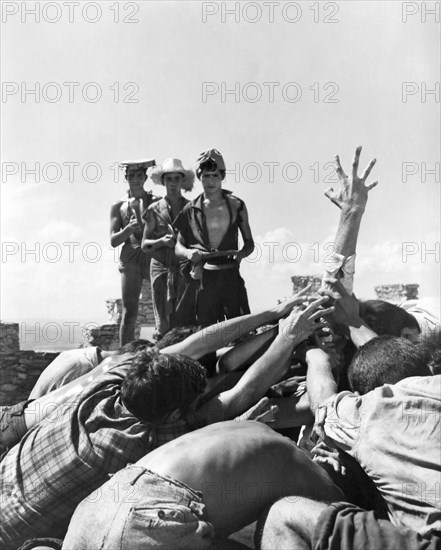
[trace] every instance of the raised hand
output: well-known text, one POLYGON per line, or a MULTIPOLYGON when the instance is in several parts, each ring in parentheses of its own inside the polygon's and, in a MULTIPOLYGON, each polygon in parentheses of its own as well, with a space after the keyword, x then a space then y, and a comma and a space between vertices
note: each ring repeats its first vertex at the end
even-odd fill
POLYGON ((303 303, 308 300, 308 294, 311 288, 312 284, 309 284, 296 294, 292 296, 288 299, 282 302, 275 307, 270 310, 274 312, 274 318, 279 319, 287 316, 292 310, 294 306, 299 305, 303 303))
POLYGON ((336 164, 336 171, 340 181, 340 188, 336 191, 331 187, 325 191, 325 195, 335 204, 342 209, 346 208, 351 209, 364 209, 366 205, 368 197, 368 192, 378 184, 378 180, 370 184, 366 184, 366 180, 375 164, 377 159, 371 160, 361 176, 357 175, 359 164, 359 160, 362 147, 360 146, 356 148, 353 162, 351 176, 348 177, 341 166, 340 159, 337 154, 335 158, 336 164))
POLYGON ((285 319, 279 320, 279 335, 295 341, 299 343, 306 339, 320 329, 326 326, 324 322, 319 322, 318 319, 334 312, 334 307, 323 309, 320 307, 329 300, 329 296, 324 296, 316 300, 306 307, 297 305, 292 310, 291 314, 285 319))

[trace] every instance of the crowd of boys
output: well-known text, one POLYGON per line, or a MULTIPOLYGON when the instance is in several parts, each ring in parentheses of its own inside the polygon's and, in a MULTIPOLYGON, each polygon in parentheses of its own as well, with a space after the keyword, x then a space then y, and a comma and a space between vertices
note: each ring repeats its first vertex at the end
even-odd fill
POLYGON ((0 463, 1 505, 0 542, 5 550, 37 548, 75 550, 244 548, 231 536, 252 523, 256 549, 431 550, 441 549, 441 360, 439 317, 420 308, 415 316, 404 308, 378 301, 359 302, 352 292, 357 241, 370 190, 377 184, 365 183, 376 161, 372 160, 361 175, 357 174, 361 147, 356 150, 350 176, 335 157, 340 186, 325 193, 340 210, 333 257, 326 263, 320 295, 311 296, 308 287, 285 302, 259 313, 250 313, 244 282, 239 273, 239 263, 254 247, 245 203, 221 187, 226 168, 221 154, 213 149, 199 155, 195 172, 205 192, 190 202, 180 192, 191 189, 195 175, 177 159, 169 159, 152 170, 152 180, 166 187, 165 198, 158 200, 144 190, 148 163, 128 164, 129 198, 112 206, 112 245, 124 244, 121 259, 124 311, 120 351, 67 352, 43 372, 28 401, 2 409, 0 440, 2 455, 0 463), (144 276, 151 276, 158 343, 132 340, 141 283, 144 276), (290 438, 279 433, 289 427, 290 438), (244 246, 237 246, 240 231, 244 246))

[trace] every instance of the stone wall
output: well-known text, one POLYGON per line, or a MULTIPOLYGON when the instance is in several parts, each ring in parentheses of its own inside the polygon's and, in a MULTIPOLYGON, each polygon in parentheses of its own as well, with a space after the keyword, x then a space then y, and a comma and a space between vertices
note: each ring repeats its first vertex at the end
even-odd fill
MULTIPOLYGON (((122 314, 122 299, 109 299, 105 301, 109 320, 109 323, 98 326, 93 328, 87 329, 83 341, 83 346, 98 346, 105 350, 114 350, 120 348, 119 337, 119 333, 122 314)), ((149 281, 144 279, 139 303, 138 314, 135 330, 135 339, 139 339, 142 326, 155 326, 152 299, 151 286, 149 281)))
POLYGON ((316 292, 320 288, 322 279, 321 275, 303 275, 301 276, 295 276, 291 277, 292 284, 293 290, 293 294, 297 293, 304 288, 309 284, 312 284, 311 292, 316 292))
POLYGON ((59 352, 45 352, 21 351, 19 343, 19 323, 0 323, 0 405, 10 405, 26 399, 39 376, 46 366, 58 356, 59 352))
POLYGON ((418 299, 418 292, 419 284, 390 284, 388 285, 380 285, 374 288, 378 299, 384 300, 393 303, 397 303, 401 302, 405 300, 418 299))
MULTIPOLYGON (((42 371, 58 356, 60 352, 42 351, 20 351, 19 328, 19 323, 0 323, 0 406, 13 404, 26 399, 42 371)), ((119 333, 122 310, 121 299, 111 299, 106 301, 106 306, 110 323, 87 329, 81 346, 99 346, 105 350, 119 349, 119 333)), ((142 326, 154 326, 154 319, 150 284, 149 281, 144 281, 135 333, 135 339, 139 338, 142 326)))

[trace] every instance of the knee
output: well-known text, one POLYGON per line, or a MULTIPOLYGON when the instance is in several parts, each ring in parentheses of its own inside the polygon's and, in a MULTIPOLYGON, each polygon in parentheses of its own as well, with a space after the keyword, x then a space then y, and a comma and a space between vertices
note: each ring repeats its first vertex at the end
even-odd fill
POLYGON ((271 547, 271 541, 277 540, 284 541, 302 540, 309 544, 312 538, 314 528, 320 515, 326 509, 327 504, 302 497, 290 496, 282 499, 276 502, 259 521, 256 530, 256 548, 264 550, 271 547))
POLYGON ((292 529, 291 514, 292 516, 292 504, 289 500, 289 498, 283 498, 272 505, 258 520, 255 533, 255 545, 257 549, 264 550, 271 547, 266 543, 273 544, 275 540, 280 540, 281 536, 287 530, 292 529))

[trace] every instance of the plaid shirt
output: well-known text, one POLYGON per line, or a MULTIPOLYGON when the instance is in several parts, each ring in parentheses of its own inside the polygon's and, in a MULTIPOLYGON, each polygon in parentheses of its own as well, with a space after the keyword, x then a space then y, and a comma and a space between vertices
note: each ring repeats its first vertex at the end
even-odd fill
MULTIPOLYGON (((131 363, 124 363, 98 379, 74 401, 65 406, 56 417, 50 416, 30 430, 16 446, 9 451, 0 464, 0 492, 1 496, 0 527, 0 547, 13 550, 29 538, 46 536, 63 537, 76 506, 87 496, 98 489, 112 474, 130 463, 134 463, 151 450, 192 430, 189 424, 177 410, 169 416, 164 424, 156 428, 135 418, 123 405, 120 398, 120 385, 131 363)), ((92 497, 99 500, 99 490, 92 497)))

